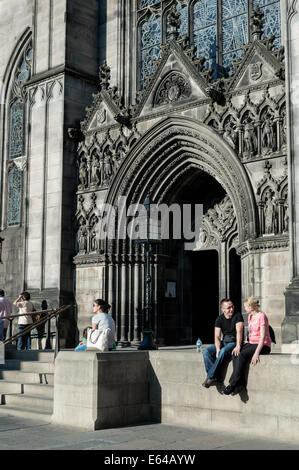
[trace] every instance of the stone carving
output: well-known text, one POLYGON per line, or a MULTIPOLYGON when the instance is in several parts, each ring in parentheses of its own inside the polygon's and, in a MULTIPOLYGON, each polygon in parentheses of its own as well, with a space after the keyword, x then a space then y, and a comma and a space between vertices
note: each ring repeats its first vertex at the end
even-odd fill
POLYGON ((159 106, 176 102, 181 101, 190 97, 192 92, 190 83, 188 79, 179 73, 173 72, 166 76, 166 77, 162 82, 157 91, 154 100, 154 106, 159 106))
POLYGON ((244 123, 244 153, 248 156, 252 156, 256 154, 257 152, 257 139, 256 130, 253 121, 249 118, 251 117, 247 117, 244 123))
POLYGON ((101 66, 99 71, 100 85, 101 89, 108 90, 108 89, 110 85, 111 74, 111 70, 106 61, 105 61, 103 65, 101 66))
POLYGON ((86 252, 87 250, 87 233, 86 229, 84 225, 81 225, 78 232, 78 244, 79 252, 86 252))
POLYGON ((179 30, 181 23, 180 16, 180 12, 177 10, 175 5, 172 5, 167 19, 168 21, 168 25, 170 29, 170 39, 173 40, 177 40, 177 39, 179 35, 179 30))
POLYGON ((273 199, 274 193, 269 189, 265 192, 264 201, 264 210, 265 230, 265 234, 272 234, 276 233, 277 221, 276 205, 273 199))
POLYGON ((84 188, 88 185, 88 173, 87 164, 85 159, 82 159, 79 166, 79 178, 81 187, 84 188))
POLYGON ((274 128, 274 124, 273 115, 271 115, 269 111, 267 111, 264 118, 261 126, 262 132, 262 147, 265 152, 273 152, 276 150, 275 139, 274 128))
POLYGON ((267 161, 264 167, 265 174, 264 177, 257 186, 258 203, 260 220, 260 233, 267 236, 274 235, 281 235, 289 231, 288 191, 288 186, 287 165, 281 178, 274 178, 272 175, 272 165, 267 161))
POLYGON ((258 63, 251 64, 250 67, 250 76, 253 81, 258 81, 262 76, 262 66, 263 66, 262 62, 256 62, 258 63))
POLYGON ((237 148, 238 138, 237 124, 234 122, 231 116, 226 122, 225 124, 225 128, 223 136, 224 138, 234 149, 237 148))
POLYGON ((265 23, 264 17, 264 13, 259 6, 256 6, 253 11, 251 17, 250 25, 251 27, 252 36, 254 40, 261 40, 263 32, 263 27, 265 23))

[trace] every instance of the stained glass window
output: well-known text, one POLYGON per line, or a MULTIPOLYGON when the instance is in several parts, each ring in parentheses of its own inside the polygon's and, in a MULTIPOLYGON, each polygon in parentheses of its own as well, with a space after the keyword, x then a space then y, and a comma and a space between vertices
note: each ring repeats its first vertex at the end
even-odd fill
POLYGON ((217 0, 199 0, 194 6, 194 12, 193 10, 194 18, 193 39, 197 49, 197 57, 204 57, 209 60, 209 66, 214 66, 216 62, 217 40, 217 0))
POLYGON ((152 74, 154 70, 154 65, 153 61, 160 59, 161 33, 161 18, 155 16, 157 15, 152 14, 147 21, 143 22, 141 29, 141 53, 140 76, 142 88, 145 86, 145 77, 152 74))
POLYGON ((23 103, 21 99, 17 99, 11 106, 10 111, 10 122, 9 129, 10 127, 9 146, 9 159, 12 159, 20 157, 23 155, 23 137, 24 115, 24 107, 23 103))
POLYGON ((15 164, 9 172, 8 177, 8 194, 7 217, 7 225, 11 227, 11 226, 15 226, 20 225, 21 219, 21 202, 22 180, 22 172, 19 168, 15 164))
POLYGON ((21 221, 21 209, 22 203, 21 199, 23 174, 21 168, 21 161, 24 156, 25 151, 25 147, 24 143, 25 139, 24 131, 25 113, 25 104, 26 96, 24 92, 23 86, 30 77, 31 73, 32 51, 30 44, 25 51, 21 60, 15 72, 11 89, 9 111, 9 123, 8 127, 9 131, 8 148, 8 159, 15 162, 9 171, 7 179, 8 183, 7 190, 8 199, 7 206, 7 225, 11 227, 20 225, 21 221))
MULTIPOLYGON (((232 61, 239 60, 243 54, 242 45, 248 43, 250 31, 250 16, 253 8, 258 5, 265 13, 264 37, 276 36, 275 46, 279 47, 281 40, 281 23, 280 0, 176 0, 176 8, 180 15, 179 37, 188 36, 197 49, 197 56, 207 58, 206 68, 212 67, 215 71, 214 79, 219 76, 218 72, 223 72, 223 66, 226 71, 230 70, 232 61)), ((139 0, 138 6, 140 10, 138 14, 143 18, 151 11, 151 17, 141 23, 139 30, 141 38, 140 63, 140 74, 141 88, 145 87, 145 75, 153 73, 153 60, 159 59, 161 43, 170 39, 170 27, 166 20, 170 6, 174 4, 168 0, 139 0)))
POLYGON ((271 35, 275 35, 276 39, 274 43, 279 48, 281 41, 281 18, 280 1, 266 0, 254 0, 254 6, 260 6, 262 10, 263 10, 265 14, 264 37, 268 37, 271 35))
POLYGON ((223 66, 228 69, 232 61, 237 60, 241 57, 242 53, 241 45, 248 43, 248 4, 247 0, 222 0, 222 42, 223 66))

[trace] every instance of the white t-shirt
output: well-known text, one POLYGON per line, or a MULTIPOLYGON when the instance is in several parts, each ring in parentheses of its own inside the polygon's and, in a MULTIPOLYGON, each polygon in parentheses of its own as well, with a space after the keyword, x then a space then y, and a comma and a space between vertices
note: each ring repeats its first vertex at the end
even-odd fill
POLYGON ((114 320, 111 315, 110 315, 106 313, 101 313, 94 315, 92 318, 92 323, 97 325, 98 330, 102 331, 108 328, 110 328, 111 332, 109 336, 109 348, 112 348, 115 340, 115 324, 114 320))
MULTIPOLYGON (((19 302, 15 305, 19 308, 19 314, 24 314, 29 313, 34 311, 34 306, 32 302, 30 301, 21 301, 23 302, 19 302)), ((18 317, 18 324, 25 325, 29 325, 33 323, 32 316, 30 315, 22 316, 18 317)))

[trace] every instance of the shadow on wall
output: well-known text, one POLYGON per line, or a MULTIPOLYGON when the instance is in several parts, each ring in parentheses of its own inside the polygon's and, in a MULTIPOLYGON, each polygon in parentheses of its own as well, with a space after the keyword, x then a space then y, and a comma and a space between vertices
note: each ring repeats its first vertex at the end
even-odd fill
POLYGON ((149 395, 149 403, 150 407, 149 412, 149 420, 155 422, 162 423, 162 410, 161 412, 162 404, 162 388, 150 361, 149 361, 148 365, 149 395))

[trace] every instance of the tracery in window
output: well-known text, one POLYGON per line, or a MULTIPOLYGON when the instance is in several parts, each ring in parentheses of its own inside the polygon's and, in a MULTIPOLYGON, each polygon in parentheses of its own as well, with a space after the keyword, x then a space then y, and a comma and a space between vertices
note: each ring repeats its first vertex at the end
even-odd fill
POLYGON ((145 84, 145 79, 147 75, 152 75, 154 68, 154 60, 158 60, 160 57, 161 35, 161 17, 152 14, 147 20, 142 23, 141 28, 141 52, 140 71, 140 75, 141 87, 143 88, 145 84))
POLYGON ((264 17, 265 21, 264 30, 264 37, 268 37, 271 35, 275 35, 276 39, 274 43, 275 46, 279 47, 281 43, 281 19, 280 0, 272 1, 274 0, 254 0, 254 6, 259 6, 263 10, 265 15, 264 17))
POLYGON ((197 57, 207 57, 210 67, 214 67, 216 64, 217 40, 217 0, 200 0, 194 5, 193 16, 194 25, 193 28, 193 39, 194 43, 197 48, 197 57))
POLYGON ((274 45, 279 47, 281 40, 281 23, 280 0, 172 0, 138 0, 138 16, 143 19, 139 25, 139 33, 140 37, 139 48, 140 53, 139 66, 140 73, 138 78, 142 89, 145 85, 145 76, 154 72, 153 61, 160 58, 160 47, 163 42, 171 40, 170 27, 167 20, 170 9, 175 5, 176 9, 180 14, 180 25, 178 29, 179 37, 188 36, 191 43, 197 47, 197 57, 203 57, 207 58, 206 67, 215 69, 214 79, 225 70, 229 73, 232 61, 239 60, 243 55, 242 45, 247 44, 250 38, 250 16, 254 7, 258 6, 265 12, 264 38, 275 34, 276 38, 274 45))
POLYGON ((8 163, 7 186, 7 226, 11 227, 20 225, 21 221, 22 192, 23 180, 22 162, 25 152, 25 135, 24 131, 25 125, 25 107, 26 97, 23 86, 31 76, 32 52, 32 48, 30 44, 26 49, 19 64, 16 69, 11 89, 9 101, 8 128, 9 133, 8 138, 8 163))
POLYGON ((222 0, 222 33, 223 37, 222 44, 222 50, 223 56, 222 65, 228 70, 231 62, 240 58, 242 54, 241 45, 248 43, 248 4, 247 0, 222 0))
POLYGON ((21 169, 19 169, 17 165, 14 163, 8 174, 8 193, 7 216, 7 226, 9 227, 16 226, 20 225, 21 221, 21 203, 22 183, 22 179, 23 175, 21 169))

